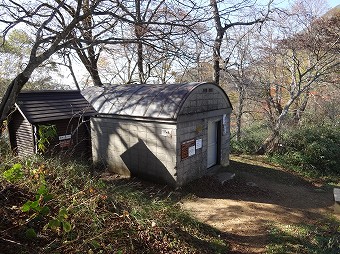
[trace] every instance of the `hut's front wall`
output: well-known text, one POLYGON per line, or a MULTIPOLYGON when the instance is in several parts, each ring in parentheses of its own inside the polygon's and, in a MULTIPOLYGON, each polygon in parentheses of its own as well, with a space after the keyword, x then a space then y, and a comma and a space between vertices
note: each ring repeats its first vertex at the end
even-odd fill
POLYGON ((230 115, 224 110, 219 110, 198 114, 192 116, 188 115, 179 117, 177 133, 178 146, 177 149, 177 179, 178 185, 183 185, 206 174, 211 170, 208 164, 208 130, 210 122, 214 124, 218 133, 216 133, 218 138, 216 146, 216 163, 213 163, 214 165, 219 164, 225 166, 229 165, 229 160, 230 146, 229 142, 230 134, 229 127, 230 115), (225 119, 225 125, 223 122, 225 119))
POLYGON ((91 119, 92 149, 94 163, 103 163, 113 172, 125 175, 131 174, 151 179, 165 182, 169 184, 176 185, 176 144, 177 140, 175 123, 164 123, 141 121, 126 119, 96 117, 91 119))
POLYGON ((204 175, 210 171, 212 166, 218 164, 225 166, 229 164, 230 138, 230 119, 231 107, 223 92, 219 88, 212 85, 204 85, 195 89, 186 100, 182 107, 177 120, 177 140, 178 144, 177 151, 177 184, 182 185, 204 175), (211 135, 216 138, 215 143, 211 146, 211 135))
POLYGON ((198 87, 193 90, 185 101, 180 110, 179 115, 188 115, 222 109, 230 109, 231 111, 231 106, 226 96, 219 86, 209 84, 205 84, 198 87))

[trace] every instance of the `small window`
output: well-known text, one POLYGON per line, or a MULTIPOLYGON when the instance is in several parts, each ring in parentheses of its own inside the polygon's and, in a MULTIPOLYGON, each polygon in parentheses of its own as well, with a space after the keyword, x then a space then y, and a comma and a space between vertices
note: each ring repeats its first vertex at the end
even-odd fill
POLYGON ((207 88, 203 88, 202 92, 203 90, 203 93, 206 93, 208 91, 207 88))
POLYGON ((213 92, 213 88, 209 88, 208 92, 213 92))

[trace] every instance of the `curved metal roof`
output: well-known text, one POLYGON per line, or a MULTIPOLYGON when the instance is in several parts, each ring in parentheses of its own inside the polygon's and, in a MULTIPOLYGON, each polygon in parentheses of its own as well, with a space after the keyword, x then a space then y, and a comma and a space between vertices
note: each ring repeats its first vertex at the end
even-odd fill
POLYGON ((115 85, 107 87, 90 87, 82 91, 82 94, 86 100, 90 103, 99 114, 110 114, 126 116, 150 118, 169 119, 176 119, 179 112, 185 100, 194 89, 203 84, 210 84, 216 86, 212 83, 187 83, 183 84, 157 85, 142 84, 134 85, 115 85))

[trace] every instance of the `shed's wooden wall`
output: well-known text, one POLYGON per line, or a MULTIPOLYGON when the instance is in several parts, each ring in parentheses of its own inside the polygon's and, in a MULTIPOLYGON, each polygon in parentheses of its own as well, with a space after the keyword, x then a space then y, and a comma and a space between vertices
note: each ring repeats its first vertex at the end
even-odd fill
POLYGON ((81 122, 81 118, 66 119, 58 120, 54 121, 44 122, 37 124, 37 129, 39 125, 55 125, 57 130, 57 137, 53 139, 50 143, 49 149, 49 153, 53 153, 63 151, 72 156, 82 157, 86 159, 91 158, 91 145, 90 136, 89 117, 85 118, 85 122, 81 122), (64 136, 67 135, 71 135, 71 141, 70 146, 62 147, 60 139, 59 141, 59 136, 64 136))
POLYGON ((15 112, 14 112, 11 119, 9 123, 9 127, 10 141, 12 149, 16 152, 18 156, 24 156, 31 155, 35 153, 34 142, 33 129, 31 124, 17 111, 15 112))
MULTIPOLYGON (((50 141, 50 144, 47 151, 48 154, 54 154, 63 151, 70 156, 81 157, 85 159, 91 159, 91 152, 90 127, 89 117, 85 117, 85 122, 81 122, 80 118, 66 119, 44 122, 36 124, 35 125, 38 130, 39 125, 55 125, 57 129, 57 137, 50 141), (59 139, 59 136, 69 135, 72 134, 70 146, 65 147, 61 147, 59 139)), ((13 112, 13 114, 9 124, 10 141, 12 150, 16 152, 18 156, 25 156, 35 154, 35 144, 34 139, 33 126, 21 115, 19 111, 13 112)))

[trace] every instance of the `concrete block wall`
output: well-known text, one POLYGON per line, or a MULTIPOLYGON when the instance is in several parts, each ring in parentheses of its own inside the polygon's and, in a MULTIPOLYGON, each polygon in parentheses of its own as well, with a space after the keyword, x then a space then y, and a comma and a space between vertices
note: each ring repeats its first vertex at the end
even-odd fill
POLYGON ((94 163, 104 163, 112 171, 121 174, 128 175, 132 174, 151 178, 172 184, 176 181, 176 144, 177 140, 176 127, 176 123, 166 123, 148 122, 111 118, 105 118, 97 117, 91 119, 92 145, 92 150, 94 163))
POLYGON ((220 160, 218 163, 225 166, 229 164, 230 142, 230 116, 232 108, 222 90, 218 87, 208 84, 196 88, 188 97, 182 107, 177 120, 177 139, 178 144, 177 149, 177 174, 178 184, 181 185, 206 174, 211 169, 207 169, 207 163, 208 123, 209 121, 220 122, 220 148, 218 152, 220 160), (202 148, 197 150, 195 155, 183 160, 181 158, 181 144, 186 141, 193 139, 202 139, 202 148), (223 116, 226 115, 225 124, 223 124, 223 116))
POLYGON ((181 114, 191 114, 216 110, 222 109, 227 107, 231 107, 224 94, 219 87, 212 86, 212 84, 208 85, 203 85, 195 89, 188 97, 183 105, 181 110, 181 114))
POLYGON ((177 184, 181 186, 190 181, 197 178, 202 175, 203 175, 206 170, 207 162, 207 156, 206 158, 207 150, 207 122, 203 119, 194 119, 196 120, 184 121, 178 121, 177 136, 178 143, 177 150, 177 184), (195 141, 202 138, 202 148, 196 149, 195 154, 184 159, 181 158, 181 144, 186 141, 193 140, 195 141))
POLYGON ((207 164, 208 124, 209 121, 220 122, 221 126, 220 141, 220 150, 218 151, 220 160, 220 164, 225 166, 229 164, 230 138, 229 122, 230 120, 230 110, 223 109, 225 110, 220 110, 212 111, 191 115, 179 115, 177 126, 177 179, 178 185, 182 185, 200 177, 208 173, 211 169, 207 168, 207 164), (202 139, 202 148, 196 150, 196 154, 185 159, 181 159, 181 144, 189 140, 195 140, 202 139), (227 129, 225 135, 223 128, 223 116, 225 113, 227 117, 227 129))

